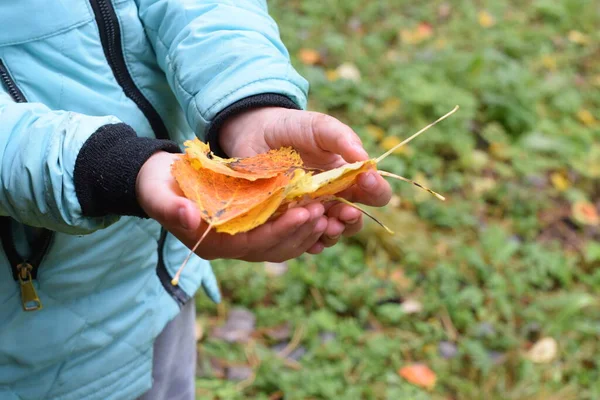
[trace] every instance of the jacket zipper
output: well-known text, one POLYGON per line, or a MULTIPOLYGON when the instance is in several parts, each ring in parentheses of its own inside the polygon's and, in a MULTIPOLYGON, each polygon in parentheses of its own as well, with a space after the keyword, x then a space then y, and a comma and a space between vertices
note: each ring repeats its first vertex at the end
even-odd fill
POLYGON ((9 96, 17 103, 23 103, 27 102, 27 100, 22 92, 16 85, 14 81, 10 75, 3 61, 0 58, 0 79, 8 92, 9 96))
POLYGON ((172 278, 167 269, 164 260, 163 253, 164 245, 166 240, 167 232, 164 228, 162 228, 158 244, 158 254, 157 275, 163 287, 176 302, 181 309, 190 299, 190 296, 179 286, 174 286, 171 282, 172 278))
MULTIPOLYGON (((158 139, 169 139, 169 133, 162 119, 156 110, 135 84, 125 62, 121 41, 121 35, 118 17, 110 0, 90 0, 98 27, 101 43, 107 60, 112 70, 116 80, 128 98, 132 100, 144 114, 158 139)), ((163 253, 167 232, 162 228, 158 246, 158 262, 156 270, 159 279, 165 289, 181 308, 190 298, 180 287, 171 285, 171 277, 164 262, 163 253)))
MULTIPOLYGON (((23 259, 16 250, 12 233, 12 218, 8 217, 0 217, 0 240, 11 267, 13 278, 19 282, 22 306, 25 311, 35 311, 43 308, 43 307, 32 281, 37 278, 38 270, 43 259, 48 250, 54 234, 51 230, 42 229, 38 237, 32 245, 31 255, 29 259, 23 259)), ((17 103, 24 103, 28 101, 23 93, 18 87, 8 71, 4 63, 0 58, 0 80, 2 84, 6 89, 10 97, 17 103)))
POLYGON ((156 110, 135 84, 127 68, 123 54, 121 39, 120 25, 115 11, 110 0, 89 0, 94 12, 99 31, 101 41, 105 56, 112 70, 116 80, 123 90, 126 96, 132 100, 144 114, 158 139, 169 139, 168 131, 162 119, 156 110))

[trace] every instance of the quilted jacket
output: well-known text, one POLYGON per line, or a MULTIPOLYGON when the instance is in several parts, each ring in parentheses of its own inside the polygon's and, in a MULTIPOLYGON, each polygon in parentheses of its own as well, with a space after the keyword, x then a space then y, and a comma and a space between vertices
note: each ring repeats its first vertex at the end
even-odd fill
POLYGON ((198 258, 189 263, 177 288, 168 281, 189 250, 145 215, 135 200, 134 183, 141 164, 156 150, 179 152, 183 141, 195 136, 218 144, 218 126, 225 117, 250 106, 275 105, 299 109, 306 105, 307 82, 294 71, 274 21, 269 16, 264 0, 21 0, 0 2, 0 230, 2 241, 0 256, 0 399, 133 399, 151 387, 152 342, 201 285, 216 302, 220 296, 209 263, 198 258))

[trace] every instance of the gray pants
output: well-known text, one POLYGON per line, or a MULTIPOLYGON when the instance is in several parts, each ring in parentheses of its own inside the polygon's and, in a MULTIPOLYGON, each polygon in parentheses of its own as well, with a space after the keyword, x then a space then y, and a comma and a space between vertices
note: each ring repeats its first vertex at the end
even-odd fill
POLYGON ((195 305, 193 297, 181 310, 180 314, 167 324, 154 343, 153 375, 153 385, 151 389, 140 397, 139 400, 195 400, 196 341, 195 336, 195 305))

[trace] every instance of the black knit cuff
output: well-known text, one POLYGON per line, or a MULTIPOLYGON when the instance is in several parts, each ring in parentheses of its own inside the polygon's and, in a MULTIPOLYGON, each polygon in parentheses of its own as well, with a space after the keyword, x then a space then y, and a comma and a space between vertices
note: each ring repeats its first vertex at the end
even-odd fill
POLYGON ((207 136, 207 141, 212 152, 219 157, 228 157, 221 148, 219 142, 219 133, 224 123, 231 117, 248 110, 261 107, 280 107, 290 109, 301 109, 297 104, 284 95, 271 93, 266 93, 247 97, 234 103, 218 113, 212 121, 208 129, 207 136))
POLYGON ((136 182, 137 176, 144 162, 157 151, 166 151, 172 153, 182 152, 178 145, 172 141, 138 137, 133 129, 128 124, 120 123, 101 126, 94 134, 89 137, 82 147, 77 157, 74 170, 74 181, 76 194, 82 209, 82 215, 89 217, 97 217, 109 215, 127 215, 143 217, 148 217, 138 203, 136 195, 136 182))

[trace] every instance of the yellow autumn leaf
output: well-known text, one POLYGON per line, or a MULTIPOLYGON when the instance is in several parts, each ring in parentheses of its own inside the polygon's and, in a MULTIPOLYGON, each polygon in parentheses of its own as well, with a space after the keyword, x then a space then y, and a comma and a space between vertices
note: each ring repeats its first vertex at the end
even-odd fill
POLYGON ((585 45, 589 44, 590 40, 588 36, 588 35, 576 30, 571 30, 568 34, 568 40, 572 42, 573 43, 580 45, 585 45))
POLYGON ((541 60, 542 65, 548 70, 551 71, 556 71, 557 69, 557 63, 556 58, 552 55, 544 55, 541 60))
POLYGON ((550 179, 554 188, 561 192, 564 191, 570 187, 571 185, 569 181, 563 173, 555 172, 551 174, 550 179))
POLYGON ((333 82, 338 80, 339 78, 339 74, 336 69, 328 69, 327 71, 326 69, 325 75, 328 81, 333 82))
POLYGON ((397 97, 389 97, 382 103, 381 108, 377 111, 377 116, 381 118, 388 118, 396 115, 399 111, 402 105, 402 101, 397 97))
POLYGON ((478 21, 479 25, 485 28, 489 28, 495 25, 496 22, 494 17, 488 12, 484 10, 483 10, 478 13, 478 21))
POLYGON ((269 198, 243 214, 222 224, 216 226, 216 231, 233 235, 239 232, 244 232, 264 224, 275 212, 279 207, 284 197, 285 189, 280 189, 272 195, 269 198))
POLYGON ((577 112, 577 116, 578 120, 586 126, 589 127, 594 126, 598 122, 594 116, 589 110, 585 109, 582 109, 577 112))

